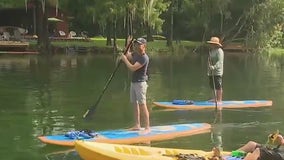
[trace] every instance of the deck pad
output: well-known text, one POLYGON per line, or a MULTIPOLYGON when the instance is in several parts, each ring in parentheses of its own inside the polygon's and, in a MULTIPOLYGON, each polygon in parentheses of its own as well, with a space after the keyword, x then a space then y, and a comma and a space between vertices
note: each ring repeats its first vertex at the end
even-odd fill
MULTIPOLYGON (((197 134, 210 132, 211 125, 207 123, 191 123, 187 124, 174 124, 170 125, 152 126, 151 128, 151 132, 145 135, 141 134, 141 131, 132 131, 125 129, 112 130, 100 131, 96 132, 95 138, 85 139, 85 141, 90 141, 110 143, 129 144, 137 143, 141 143, 149 141, 157 141, 175 138, 178 137, 188 136, 197 134)), ((73 146, 76 139, 72 139, 63 135, 56 135, 42 136, 38 137, 43 143, 50 144, 65 146, 73 146)))
MULTIPOLYGON (((215 109, 216 107, 216 103, 211 101, 193 101, 191 100, 192 103, 189 104, 185 103, 174 103, 178 100, 173 100, 175 101, 154 102, 152 103, 157 107, 159 107, 167 109, 172 109, 191 110, 211 109, 215 109)), ((270 100, 232 100, 230 101, 222 101, 222 103, 217 103, 217 106, 221 106, 223 108, 228 109, 245 108, 264 107, 272 106, 272 101, 270 100)), ((187 100, 179 100, 179 102, 185 101, 189 101, 187 100)))

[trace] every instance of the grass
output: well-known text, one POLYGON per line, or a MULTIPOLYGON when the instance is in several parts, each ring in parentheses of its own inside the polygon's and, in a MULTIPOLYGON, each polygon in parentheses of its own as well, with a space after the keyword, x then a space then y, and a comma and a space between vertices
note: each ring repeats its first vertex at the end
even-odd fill
MULTIPOLYGON (((166 45, 166 40, 155 40, 152 42, 148 42, 147 45, 148 48, 169 48, 166 45)), ((105 47, 106 45, 106 39, 104 38, 97 37, 99 38, 91 38, 92 41, 94 41, 95 46, 101 47, 105 47)), ((173 43, 174 46, 182 45, 184 46, 193 47, 201 43, 197 42, 187 41, 180 41, 180 43, 178 44, 174 42, 173 43)), ((117 39, 117 42, 118 46, 124 46, 125 40, 126 39, 117 39)))
MULTIPOLYGON (((85 47, 94 47, 101 48, 102 50, 106 49, 110 49, 113 47, 111 46, 106 46, 106 38, 102 37, 92 37, 91 39, 90 37, 90 41, 55 41, 51 42, 52 45, 58 47, 78 46, 85 47)), ((172 50, 171 48, 170 48, 166 45, 167 41, 165 40, 155 40, 147 43, 147 50, 150 52, 168 52, 172 50)), ((193 49, 203 44, 201 42, 187 41, 178 41, 180 42, 173 41, 173 48, 176 49, 182 47, 186 49, 193 49)), ((284 52, 284 48, 274 48, 269 51, 269 54, 278 55, 283 55, 284 52)), ((117 44, 120 49, 124 48, 125 40, 126 39, 117 39, 117 44)), ((36 45, 36 41, 32 41, 30 42, 31 46, 35 46, 36 45)))
MULTIPOLYGON (((71 46, 90 47, 94 47, 99 48, 103 50, 110 49, 112 49, 112 46, 106 46, 106 38, 102 37, 93 37, 89 39, 91 40, 89 41, 55 41, 51 42, 52 45, 56 47, 66 47, 71 46)), ((147 45, 147 50, 150 52, 171 52, 172 48, 169 47, 165 44, 167 44, 167 40, 155 40, 152 42, 148 42, 147 45)), ((197 46, 201 46, 203 44, 201 42, 187 41, 173 41, 173 50, 175 50, 181 48, 181 47, 185 49, 193 49, 197 47, 197 46)), ((284 48, 274 48, 269 51, 269 54, 274 55, 283 55, 284 51, 284 48)), ((126 39, 117 39, 117 44, 120 49, 124 48, 125 40, 126 39)), ((32 47, 36 46, 37 41, 34 40, 29 42, 32 47)))
MULTIPOLYGON (((77 46, 86 47, 90 47, 107 48, 112 48, 112 46, 106 46, 106 38, 100 37, 93 37, 89 39, 91 40, 89 41, 65 41, 53 41, 51 44, 54 46, 60 47, 77 46)), ((166 44, 168 42, 165 40, 155 40, 151 42, 148 42, 147 45, 147 50, 150 51, 167 52, 171 50, 166 44)), ((173 48, 176 48, 181 46, 187 48, 194 48, 199 45, 200 45, 200 42, 186 41, 179 41, 178 43, 175 41, 173 41, 173 48)), ((125 39, 117 39, 117 44, 119 48, 123 48, 123 47, 125 43, 125 39)))
POLYGON ((274 48, 270 50, 269 53, 275 55, 283 55, 284 53, 284 48, 274 48))

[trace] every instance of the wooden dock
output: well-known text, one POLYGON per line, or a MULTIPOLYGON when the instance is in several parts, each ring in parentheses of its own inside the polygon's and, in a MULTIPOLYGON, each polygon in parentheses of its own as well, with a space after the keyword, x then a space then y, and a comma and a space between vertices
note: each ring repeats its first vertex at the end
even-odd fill
POLYGON ((15 50, 26 50, 29 45, 29 42, 15 41, 0 41, 0 51, 4 51, 15 50))
POLYGON ((39 54, 39 52, 37 51, 0 51, 0 54, 13 54, 17 55, 24 54, 39 54))
POLYGON ((29 44, 29 42, 17 41, 0 41, 0 54, 38 54, 40 53, 36 51, 32 51, 28 50, 29 44))

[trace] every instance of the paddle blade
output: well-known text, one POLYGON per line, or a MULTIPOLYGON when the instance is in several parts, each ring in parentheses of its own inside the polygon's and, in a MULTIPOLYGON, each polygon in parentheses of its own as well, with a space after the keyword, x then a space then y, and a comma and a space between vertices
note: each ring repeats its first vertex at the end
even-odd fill
POLYGON ((90 116, 93 115, 95 111, 95 108, 97 107, 92 106, 90 107, 89 108, 85 113, 83 116, 84 119, 88 119, 92 117, 90 116))
POLYGON ((87 117, 89 113, 89 109, 84 113, 83 118, 86 118, 87 117))

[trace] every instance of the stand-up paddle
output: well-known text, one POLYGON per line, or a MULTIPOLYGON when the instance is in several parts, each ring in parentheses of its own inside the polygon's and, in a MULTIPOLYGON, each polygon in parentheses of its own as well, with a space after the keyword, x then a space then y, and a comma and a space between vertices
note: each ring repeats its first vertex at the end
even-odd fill
MULTIPOLYGON (((212 81, 213 85, 213 92, 215 104, 215 112, 217 112, 218 106, 217 99, 216 90, 215 81, 212 69, 210 72, 211 72, 212 81)), ((210 67, 212 64, 211 55, 210 54, 210 50, 208 54, 209 58, 208 56, 208 63, 210 67)))
MULTIPOLYGON (((119 61, 119 62, 114 70, 110 76, 108 80, 105 85, 103 90, 95 104, 89 107, 89 108, 85 113, 83 116, 83 118, 87 118, 91 116, 95 111, 104 93, 108 87, 110 83, 118 69, 121 63, 121 61, 119 61)), ((130 42, 128 44, 124 52, 124 54, 126 54, 130 48, 134 39, 132 38, 130 42)))

